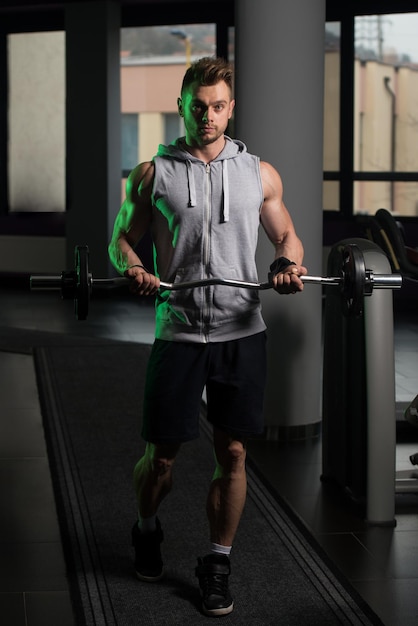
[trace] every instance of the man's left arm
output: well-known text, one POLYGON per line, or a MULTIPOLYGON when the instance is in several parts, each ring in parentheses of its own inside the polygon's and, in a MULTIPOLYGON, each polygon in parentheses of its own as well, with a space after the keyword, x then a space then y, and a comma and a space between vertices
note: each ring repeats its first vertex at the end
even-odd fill
POLYGON ((292 219, 283 201, 283 187, 280 175, 269 163, 261 162, 260 166, 264 197, 261 213, 261 222, 266 233, 275 248, 275 253, 272 266, 274 275, 273 279, 274 288, 280 293, 293 293, 303 290, 303 283, 299 277, 308 273, 306 269, 302 264, 304 252, 302 243, 296 233, 292 219))

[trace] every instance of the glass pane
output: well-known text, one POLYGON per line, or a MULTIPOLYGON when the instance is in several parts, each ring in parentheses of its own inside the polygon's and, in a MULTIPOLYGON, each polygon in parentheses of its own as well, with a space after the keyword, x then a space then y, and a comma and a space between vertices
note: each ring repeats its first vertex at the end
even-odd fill
POLYGON ((328 211, 340 211, 339 192, 339 181, 323 181, 323 210, 328 211))
POLYGON ((164 116, 164 143, 167 145, 171 143, 183 133, 183 121, 177 113, 165 113, 164 116))
POLYGON ((9 209, 13 212, 63 212, 65 208, 65 34, 61 32, 33 33, 13 34, 8 36, 8 70, 9 74, 8 129, 9 134, 8 161, 9 209))
POLYGON ((378 209, 383 208, 398 216, 418 216, 418 183, 414 182, 395 182, 387 181, 383 182, 369 181, 357 181, 354 186, 354 212, 357 214, 363 214, 374 215, 378 209))
POLYGON ((138 116, 135 114, 127 114, 123 114, 121 119, 122 125, 121 150, 122 150, 122 170, 128 170, 133 169, 138 163, 138 116))
POLYGON ((325 61, 324 92, 324 138, 323 145, 324 149, 323 162, 323 169, 326 171, 339 171, 339 140, 340 96, 340 23, 333 23, 329 22, 326 24, 325 37, 325 61))
POLYGON ((418 140, 418 71, 414 63, 418 62, 418 13, 357 17, 355 23, 356 43, 354 121, 355 132, 354 143, 354 167, 356 171, 387 171, 410 172, 418 170, 418 152, 416 148, 418 140))
POLYGON ((169 143, 182 132, 182 126, 173 119, 178 119, 177 102, 184 72, 192 59, 216 54, 216 35, 215 24, 200 24, 121 29, 121 105, 122 115, 136 115, 138 122, 137 145, 137 162, 149 160, 154 156, 160 143, 169 143))

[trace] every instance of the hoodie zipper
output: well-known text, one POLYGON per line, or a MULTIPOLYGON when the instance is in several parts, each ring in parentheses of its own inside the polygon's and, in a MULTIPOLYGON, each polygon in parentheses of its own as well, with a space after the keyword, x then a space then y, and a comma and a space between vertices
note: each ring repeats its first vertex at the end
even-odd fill
MULTIPOLYGON (((204 279, 209 277, 208 267, 209 269, 211 236, 210 237, 211 227, 211 197, 210 164, 206 164, 205 167, 206 172, 205 197, 204 230, 203 261, 203 265, 204 279)), ((203 316, 205 340, 208 340, 206 329, 210 318, 210 310, 211 288, 203 288, 204 298, 204 303, 203 316)))

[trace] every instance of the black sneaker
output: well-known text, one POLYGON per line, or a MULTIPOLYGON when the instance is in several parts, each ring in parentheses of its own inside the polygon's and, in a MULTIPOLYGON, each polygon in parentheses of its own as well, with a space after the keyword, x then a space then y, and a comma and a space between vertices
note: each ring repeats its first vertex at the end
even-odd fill
POLYGON ((141 533, 137 521, 132 528, 132 544, 135 549, 135 565, 136 575, 139 580, 150 582, 155 582, 159 580, 163 577, 163 564, 161 556, 160 545, 163 540, 163 534, 158 517, 156 523, 156 531, 149 533, 141 533))
POLYGON ((228 578, 231 571, 229 557, 222 555, 211 554, 202 558, 198 558, 198 565, 195 570, 198 577, 202 595, 203 611, 207 616, 219 616, 226 615, 232 612, 233 608, 233 601, 228 586, 228 578))

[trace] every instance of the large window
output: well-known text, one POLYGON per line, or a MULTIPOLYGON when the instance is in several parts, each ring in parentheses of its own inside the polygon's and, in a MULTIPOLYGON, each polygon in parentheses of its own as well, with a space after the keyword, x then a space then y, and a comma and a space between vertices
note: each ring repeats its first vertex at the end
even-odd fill
MULTIPOLYGON (((351 219, 353 215, 370 214, 383 207, 402 217, 418 217, 418 51, 418 12, 356 15, 351 5, 342 10, 336 1, 332 7, 325 29, 324 156, 323 207, 326 215, 339 214, 351 219)), ((11 212, 64 212, 65 206, 65 32, 11 33, 7 39, 8 89, 7 210, 11 212)), ((180 83, 185 69, 193 58, 215 54, 222 30, 210 24, 186 24, 122 29, 120 57, 121 77, 121 94, 122 178, 139 162, 153 157, 160 143, 169 143, 184 132, 175 107, 180 83)), ((228 30, 224 52, 232 60, 234 56, 233 27, 228 30)))
POLYGON ((355 16, 344 15, 340 22, 328 22, 326 26, 324 133, 324 210, 342 212, 348 217, 354 214, 373 214, 382 207, 399 216, 414 217, 418 214, 418 86, 418 13, 355 16))
POLYGON ((8 204, 10 212, 65 212, 65 34, 61 32, 32 33, 12 34, 8 36, 8 187, 8 204))
MULTIPOLYGON (((8 74, 9 78, 8 109, 8 208, 9 212, 64 212, 66 203, 65 172, 65 32, 12 33, 8 37, 8 74)), ((207 24, 164 26, 121 29, 121 130, 122 158, 121 167, 124 177, 138 162, 152 158, 160 143, 169 143, 184 132, 176 104, 182 77, 187 66, 193 58, 216 53, 216 32, 215 23, 207 24)))
POLYGON ((397 215, 418 216, 418 182, 408 182, 402 179, 402 173, 409 174, 418 171, 418 78, 418 47, 417 43, 418 13, 409 14, 373 15, 355 18, 355 73, 354 126, 354 168, 356 172, 391 173, 386 181, 363 180, 356 183, 354 197, 354 213, 373 213, 382 206, 397 215), (394 173, 398 173, 398 180, 392 177, 394 173))

